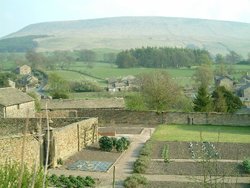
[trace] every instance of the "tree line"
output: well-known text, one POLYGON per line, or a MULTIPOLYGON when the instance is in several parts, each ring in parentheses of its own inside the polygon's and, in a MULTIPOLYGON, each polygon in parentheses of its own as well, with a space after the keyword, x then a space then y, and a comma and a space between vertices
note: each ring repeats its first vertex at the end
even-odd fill
POLYGON ((161 68, 174 67, 172 68, 187 67, 197 65, 205 64, 211 62, 212 59, 208 51, 200 49, 179 48, 163 47, 158 48, 156 47, 144 47, 142 48, 132 49, 123 51, 118 54, 116 59, 116 63, 119 68, 143 67, 154 68, 161 68))

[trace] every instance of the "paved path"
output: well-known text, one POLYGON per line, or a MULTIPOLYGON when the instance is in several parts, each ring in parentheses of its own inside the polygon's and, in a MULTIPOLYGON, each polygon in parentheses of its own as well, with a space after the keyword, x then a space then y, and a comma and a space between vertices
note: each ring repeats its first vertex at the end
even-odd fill
MULTIPOLYGON (((144 129, 140 135, 125 135, 130 137, 132 141, 130 146, 128 150, 124 153, 114 165, 115 165, 116 188, 120 188, 123 187, 122 184, 123 180, 127 177, 132 174, 133 170, 133 164, 137 158, 139 154, 139 152, 144 143, 149 139, 154 130, 154 128, 144 128, 144 129)), ((101 180, 101 184, 97 187, 104 188, 111 188, 112 186, 113 174, 113 170, 112 168, 107 172, 91 172, 72 170, 50 169, 48 173, 53 174, 59 175, 63 174, 67 176, 71 175, 78 176, 78 175, 83 176, 90 176, 94 178, 97 178, 101 180)))

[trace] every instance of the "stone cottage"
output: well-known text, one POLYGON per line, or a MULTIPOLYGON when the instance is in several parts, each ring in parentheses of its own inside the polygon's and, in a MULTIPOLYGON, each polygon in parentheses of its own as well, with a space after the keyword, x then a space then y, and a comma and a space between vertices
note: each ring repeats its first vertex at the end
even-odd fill
POLYGON ((234 87, 234 81, 228 76, 216 76, 215 79, 215 83, 216 87, 223 86, 228 90, 232 91, 234 87))
POLYGON ((31 67, 27 65, 25 65, 18 67, 16 70, 17 74, 24 75, 31 74, 31 67))
POLYGON ((9 87, 7 88, 0 88, 0 117, 3 118, 18 118, 35 117, 35 104, 34 99, 25 93, 24 93, 19 90, 14 88, 9 87))

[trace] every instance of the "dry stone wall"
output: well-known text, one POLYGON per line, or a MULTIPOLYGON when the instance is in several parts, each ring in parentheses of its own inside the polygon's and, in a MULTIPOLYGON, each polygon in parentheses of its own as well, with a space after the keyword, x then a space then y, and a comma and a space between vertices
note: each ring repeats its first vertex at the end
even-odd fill
MULTIPOLYGON (((8 137, 4 137, 0 138, 0 164, 4 164, 7 160, 20 162, 21 160, 23 141, 24 136, 12 136, 8 137)), ((24 152, 24 161, 30 169, 37 161, 37 164, 40 164, 40 144, 37 138, 33 135, 28 135, 25 137, 24 152)))

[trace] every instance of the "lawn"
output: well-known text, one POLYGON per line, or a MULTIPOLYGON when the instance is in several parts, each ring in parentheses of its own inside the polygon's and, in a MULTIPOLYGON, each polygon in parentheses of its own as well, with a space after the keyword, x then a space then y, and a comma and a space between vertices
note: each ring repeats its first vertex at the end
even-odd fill
POLYGON ((225 126, 209 125, 159 125, 156 130, 152 136, 152 139, 158 141, 201 141, 201 134, 202 136, 202 140, 204 141, 217 142, 219 136, 219 142, 227 142, 246 143, 250 143, 250 127, 225 126))

